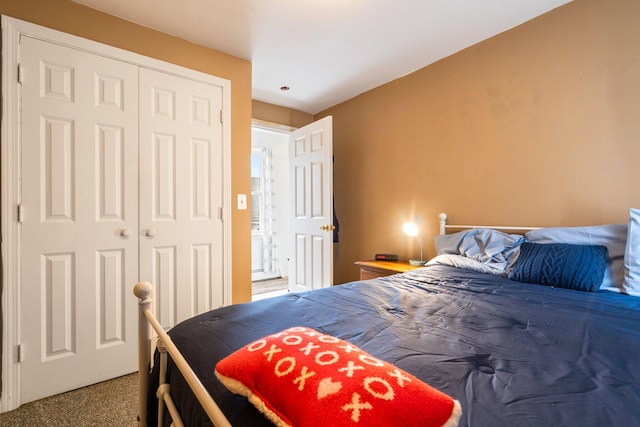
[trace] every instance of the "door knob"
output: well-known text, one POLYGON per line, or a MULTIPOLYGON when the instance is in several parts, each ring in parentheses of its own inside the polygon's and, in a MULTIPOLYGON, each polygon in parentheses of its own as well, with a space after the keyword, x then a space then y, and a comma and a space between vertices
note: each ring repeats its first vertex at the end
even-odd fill
POLYGON ((132 230, 128 228, 125 228, 120 230, 120 236, 123 237, 127 238, 131 236, 132 234, 132 230))
POLYGON ((335 229, 335 226, 330 224, 331 225, 323 225, 319 228, 323 231, 331 231, 335 229))
POLYGON ((148 229, 145 232, 146 237, 154 237, 156 234, 156 229, 152 228, 148 229))

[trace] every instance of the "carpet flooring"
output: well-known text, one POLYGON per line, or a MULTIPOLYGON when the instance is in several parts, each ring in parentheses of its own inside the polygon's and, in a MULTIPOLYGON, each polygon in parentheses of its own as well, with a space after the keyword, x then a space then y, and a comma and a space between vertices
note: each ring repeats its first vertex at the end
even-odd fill
POLYGON ((0 414, 0 426, 5 427, 68 427, 137 427, 137 400, 138 381, 137 372, 125 376, 25 404, 15 410, 0 414))

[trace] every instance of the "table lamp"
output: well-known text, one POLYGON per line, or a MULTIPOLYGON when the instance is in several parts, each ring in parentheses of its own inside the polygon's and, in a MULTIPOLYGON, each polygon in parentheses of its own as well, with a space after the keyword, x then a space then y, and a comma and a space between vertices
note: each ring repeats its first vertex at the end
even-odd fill
MULTIPOLYGON (((402 228, 404 233, 411 237, 417 237, 419 233, 419 228, 414 222, 408 222, 404 224, 402 228)), ((423 265, 426 263, 423 259, 423 254, 422 239, 418 237, 418 241, 420 246, 420 259, 418 260, 412 259, 408 261, 412 265, 423 265)))

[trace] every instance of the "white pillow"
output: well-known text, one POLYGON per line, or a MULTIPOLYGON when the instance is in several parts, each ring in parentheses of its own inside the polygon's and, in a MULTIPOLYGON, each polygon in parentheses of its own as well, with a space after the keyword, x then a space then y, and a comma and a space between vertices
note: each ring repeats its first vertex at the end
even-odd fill
POLYGON ((623 287, 623 291, 631 295, 640 296, 640 209, 632 209, 630 211, 630 216, 628 226, 628 231, 624 261, 625 273, 623 287))
POLYGON ((607 225, 572 227, 554 227, 531 230, 525 234, 526 240, 533 243, 563 243, 583 245, 602 245, 607 247, 608 251, 607 264, 603 281, 599 289, 617 292, 623 292, 624 273, 624 257, 628 228, 628 224, 607 224, 607 225))
POLYGON ((460 255, 446 254, 440 255, 433 258, 426 263, 427 266, 432 265, 446 265, 479 272, 505 276, 506 278, 506 272, 502 269, 495 268, 474 259, 460 255))

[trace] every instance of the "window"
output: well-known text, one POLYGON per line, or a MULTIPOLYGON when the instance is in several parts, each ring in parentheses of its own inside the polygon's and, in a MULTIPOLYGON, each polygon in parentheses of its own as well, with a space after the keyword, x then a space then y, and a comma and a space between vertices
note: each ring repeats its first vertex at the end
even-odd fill
POLYGON ((263 200, 264 196, 263 191, 264 185, 263 180, 264 180, 262 156, 261 150, 252 150, 251 157, 251 230, 258 232, 263 231, 263 200))

